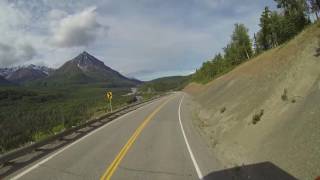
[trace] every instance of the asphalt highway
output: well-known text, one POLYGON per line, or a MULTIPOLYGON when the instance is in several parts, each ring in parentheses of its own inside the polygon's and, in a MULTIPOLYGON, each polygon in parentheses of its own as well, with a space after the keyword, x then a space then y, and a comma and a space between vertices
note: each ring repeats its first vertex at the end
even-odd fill
POLYGON ((189 96, 181 92, 178 92, 161 98, 138 109, 122 116, 90 133, 78 140, 62 148, 23 168, 7 177, 9 179, 24 179, 28 180, 41 179, 106 179, 155 180, 178 179, 176 180, 200 179, 218 166, 218 162, 214 160, 207 147, 192 124, 192 115, 189 96))

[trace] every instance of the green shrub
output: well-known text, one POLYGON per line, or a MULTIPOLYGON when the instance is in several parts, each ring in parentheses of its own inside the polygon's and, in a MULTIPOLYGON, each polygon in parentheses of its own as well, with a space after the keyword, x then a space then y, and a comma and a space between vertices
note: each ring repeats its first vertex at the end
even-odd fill
POLYGON ((226 111, 226 107, 222 107, 220 110, 220 113, 224 113, 226 111))
POLYGON ((257 113, 253 115, 252 119, 252 123, 255 124, 257 124, 261 119, 264 113, 264 110, 262 109, 261 108, 260 112, 257 113))
POLYGON ((286 88, 285 88, 282 95, 281 94, 281 98, 283 101, 287 101, 288 99, 288 94, 287 96, 288 93, 286 88))

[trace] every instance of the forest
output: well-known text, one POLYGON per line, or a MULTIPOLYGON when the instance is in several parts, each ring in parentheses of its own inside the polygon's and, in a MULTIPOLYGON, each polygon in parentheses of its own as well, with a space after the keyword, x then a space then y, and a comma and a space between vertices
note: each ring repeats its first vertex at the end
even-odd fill
POLYGON ((182 89, 189 83, 190 77, 191 76, 173 76, 169 77, 164 77, 156 79, 146 82, 142 85, 139 87, 139 91, 144 93, 157 92, 177 91, 182 89))
MULTIPOLYGON (((90 84, 86 85, 70 85, 62 87, 51 88, 31 87, 0 87, 0 154, 26 144, 35 142, 74 126, 83 123, 89 119, 107 112, 109 107, 104 95, 107 89, 101 84, 90 84)), ((133 96, 122 96, 130 92, 128 88, 108 88, 107 90, 113 92, 113 103, 114 109, 125 104, 131 100, 133 96)))
POLYGON ((254 35, 251 39, 249 35, 249 29, 244 24, 238 23, 234 25, 234 29, 229 43, 223 48, 223 52, 216 54, 213 59, 204 62, 200 68, 196 70, 192 77, 192 81, 204 84, 214 79, 231 70, 235 67, 244 62, 272 48, 282 45, 294 37, 313 22, 318 21, 320 9, 320 0, 275 0, 277 6, 277 10, 272 10, 268 7, 265 7, 260 17, 260 30, 254 34, 254 35))

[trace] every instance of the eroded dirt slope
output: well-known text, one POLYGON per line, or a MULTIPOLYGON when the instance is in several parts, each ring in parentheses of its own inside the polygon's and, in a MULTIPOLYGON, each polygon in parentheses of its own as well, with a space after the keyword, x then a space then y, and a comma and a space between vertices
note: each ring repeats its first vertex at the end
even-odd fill
POLYGON ((203 86, 192 84, 186 87, 185 91, 193 95, 200 106, 196 111, 197 117, 195 121, 212 147, 213 151, 226 167, 268 161, 273 163, 299 179, 313 179, 320 174, 320 57, 316 55, 319 47, 320 25, 315 25, 308 28, 293 40, 279 47, 266 52, 255 58, 243 64, 227 74, 203 86), (253 117, 256 113, 257 117, 254 122, 253 117))

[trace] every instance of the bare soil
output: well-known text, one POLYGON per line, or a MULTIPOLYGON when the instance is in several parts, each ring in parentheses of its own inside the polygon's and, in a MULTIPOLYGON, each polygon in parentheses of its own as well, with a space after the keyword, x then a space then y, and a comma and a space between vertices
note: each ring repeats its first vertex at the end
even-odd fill
POLYGON ((223 164, 228 167, 269 161, 299 179, 314 179, 320 175, 320 57, 318 56, 320 29, 319 25, 313 25, 289 42, 276 48, 266 52, 251 60, 241 65, 232 71, 205 85, 201 85, 193 83, 186 87, 185 91, 193 96, 200 106, 195 110, 198 117, 194 123, 201 129, 203 134, 212 146, 212 150, 223 164), (255 114, 260 115, 259 119, 252 120, 255 114))

